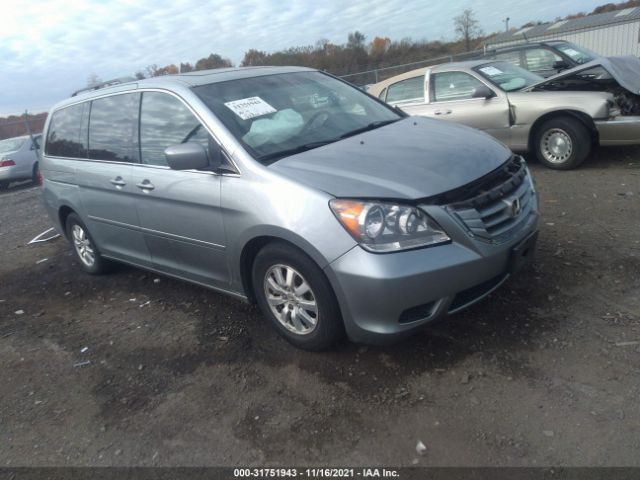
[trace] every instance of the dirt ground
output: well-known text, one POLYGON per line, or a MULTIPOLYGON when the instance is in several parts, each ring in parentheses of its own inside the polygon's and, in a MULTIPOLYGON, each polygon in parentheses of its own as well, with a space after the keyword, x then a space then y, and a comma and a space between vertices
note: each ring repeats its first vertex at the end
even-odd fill
POLYGON ((531 164, 541 198, 540 240, 536 263, 475 307, 423 330, 409 340, 390 347, 364 347, 348 343, 331 352, 315 354, 296 350, 277 336, 254 307, 195 286, 124 266, 108 276, 94 277, 81 273, 64 238, 33 246, 26 243, 49 226, 37 189, 28 185, 14 187, 0 195, 0 466, 37 465, 329 465, 383 465, 640 466, 640 148, 600 149, 578 171, 556 172, 531 164), (422 456, 415 451, 419 440, 427 447, 422 456))

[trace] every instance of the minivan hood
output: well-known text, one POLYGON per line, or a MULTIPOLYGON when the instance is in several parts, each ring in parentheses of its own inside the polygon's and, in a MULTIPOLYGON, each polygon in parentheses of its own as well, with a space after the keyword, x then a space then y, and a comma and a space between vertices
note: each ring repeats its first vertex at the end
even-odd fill
POLYGON ((308 185, 337 197, 416 199, 434 196, 467 184, 495 170, 509 158, 511 153, 508 148, 483 132, 453 123, 420 117, 409 117, 380 128, 305 152, 284 158, 270 165, 269 169, 293 180, 308 185))

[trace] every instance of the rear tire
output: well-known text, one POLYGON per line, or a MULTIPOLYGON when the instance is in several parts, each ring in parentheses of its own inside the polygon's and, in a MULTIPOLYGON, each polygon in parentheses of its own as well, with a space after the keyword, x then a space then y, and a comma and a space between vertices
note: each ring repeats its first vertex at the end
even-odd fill
POLYGON ((87 228, 76 213, 70 213, 66 220, 66 229, 67 237, 71 243, 76 257, 84 271, 90 274, 95 275, 106 273, 111 270, 112 263, 101 256, 87 228))
POLYGON ((552 169, 565 170, 576 168, 586 159, 590 152, 592 141, 591 135, 583 123, 571 117, 562 116, 551 119, 543 123, 536 131, 533 139, 535 152, 539 161, 547 167, 552 169))
POLYGON ((32 182, 37 185, 41 185, 40 177, 39 164, 40 163, 36 162, 33 167, 32 172, 32 182))
POLYGON ((252 276, 254 295, 263 314, 269 319, 276 329, 285 339, 298 348, 314 351, 324 350, 338 343, 344 336, 344 327, 339 306, 328 280, 320 268, 305 254, 294 246, 281 242, 275 242, 266 245, 257 255, 253 264, 252 276))

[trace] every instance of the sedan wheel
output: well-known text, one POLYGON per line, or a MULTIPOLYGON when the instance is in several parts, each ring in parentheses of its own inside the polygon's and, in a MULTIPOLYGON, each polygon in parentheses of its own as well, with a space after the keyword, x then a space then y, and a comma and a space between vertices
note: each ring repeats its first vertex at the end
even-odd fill
POLYGON ((561 164, 571 157, 573 150, 572 140, 568 133, 558 127, 545 132, 541 140, 540 150, 545 159, 550 163, 561 164))

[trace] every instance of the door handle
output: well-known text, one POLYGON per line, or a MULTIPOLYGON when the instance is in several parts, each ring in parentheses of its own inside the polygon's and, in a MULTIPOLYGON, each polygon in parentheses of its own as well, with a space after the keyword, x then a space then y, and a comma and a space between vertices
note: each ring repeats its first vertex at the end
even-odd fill
POLYGON ((117 177, 111 180, 110 179, 110 183, 118 188, 121 188, 125 186, 126 184, 121 176, 117 176, 117 177))
POLYGON ((155 188, 154 186, 149 180, 145 179, 140 183, 136 184, 137 187, 143 190, 152 190, 155 188))
POLYGON ((448 109, 446 110, 436 110, 434 113, 434 115, 448 115, 452 113, 452 111, 448 109))

